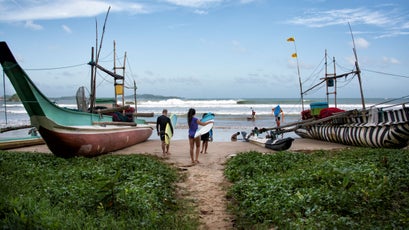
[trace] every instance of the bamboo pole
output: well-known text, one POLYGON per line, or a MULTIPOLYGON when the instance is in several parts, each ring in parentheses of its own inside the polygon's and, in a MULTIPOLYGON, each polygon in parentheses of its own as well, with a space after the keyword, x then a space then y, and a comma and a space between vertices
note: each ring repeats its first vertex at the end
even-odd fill
POLYGON ((91 124, 95 125, 99 125, 103 126, 108 125, 125 126, 137 126, 137 124, 133 122, 94 122, 91 124))
POLYGON ((97 113, 102 114, 108 113, 117 112, 129 109, 131 107, 128 105, 124 106, 116 107, 104 109, 100 109, 96 111, 97 113))
POLYGON ((344 117, 346 117, 356 112, 356 110, 350 110, 348 111, 336 113, 335 114, 325 118, 317 119, 312 118, 310 119, 298 122, 294 122, 289 124, 283 125, 279 127, 266 128, 262 128, 262 130, 266 131, 275 130, 281 133, 290 132, 297 130, 297 129, 311 125, 317 124, 328 121, 334 119, 344 117), (293 127, 290 129, 285 129, 289 127, 293 127))
POLYGON ((17 130, 22 129, 30 128, 33 126, 29 125, 22 125, 22 126, 6 127, 0 129, 0 133, 6 132, 9 131, 17 130))

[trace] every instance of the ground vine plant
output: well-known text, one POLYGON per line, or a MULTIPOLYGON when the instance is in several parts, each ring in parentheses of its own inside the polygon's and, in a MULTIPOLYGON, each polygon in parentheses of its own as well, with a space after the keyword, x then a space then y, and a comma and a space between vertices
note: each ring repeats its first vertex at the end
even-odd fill
POLYGON ((176 198, 175 184, 180 178, 175 169, 161 162, 157 158, 143 155, 135 155, 119 156, 109 155, 93 158, 85 158, 81 157, 68 159, 58 158, 52 155, 29 153, 13 153, 0 151, 0 228, 5 229, 195 229, 198 225, 197 218, 188 211, 193 208, 186 206, 187 202, 176 198))
POLYGON ((376 229, 382 226, 383 229, 409 229, 409 150, 396 150, 357 148, 339 151, 319 151, 309 154, 285 152, 267 155, 256 152, 241 153, 228 161, 225 171, 225 175, 233 184, 227 193, 231 201, 230 208, 236 216, 236 224, 239 229, 268 229, 272 227, 283 229, 376 229))

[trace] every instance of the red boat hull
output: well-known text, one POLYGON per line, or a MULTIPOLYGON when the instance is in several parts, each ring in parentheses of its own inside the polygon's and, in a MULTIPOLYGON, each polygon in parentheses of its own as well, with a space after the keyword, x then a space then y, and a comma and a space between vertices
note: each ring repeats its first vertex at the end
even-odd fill
POLYGON ((73 157, 77 156, 92 157, 104 154, 121 149, 146 141, 152 135, 152 128, 148 127, 143 127, 139 128, 135 127, 126 129, 114 129, 109 131, 105 130, 104 131, 92 130, 85 132, 83 130, 76 132, 73 130, 68 131, 50 130, 40 125, 39 131, 46 143, 48 147, 54 155, 61 157, 73 157))

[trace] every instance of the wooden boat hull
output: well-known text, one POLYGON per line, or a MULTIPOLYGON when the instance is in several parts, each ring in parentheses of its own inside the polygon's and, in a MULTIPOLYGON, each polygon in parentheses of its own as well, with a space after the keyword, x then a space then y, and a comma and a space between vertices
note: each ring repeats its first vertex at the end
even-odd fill
POLYGON ((82 129, 68 129, 60 127, 52 129, 47 129, 46 127, 40 126, 39 131, 47 144, 48 148, 57 156, 64 157, 70 157, 79 156, 92 157, 104 154, 121 149, 146 141, 152 135, 152 128, 148 127, 132 127, 125 129, 123 127, 120 129, 115 128, 109 129, 110 128, 100 129, 96 128, 82 129))
POLYGON ((246 139, 251 143, 262 147, 277 151, 282 151, 286 150, 290 148, 294 139, 290 137, 279 139, 274 140, 269 138, 261 138, 253 136, 251 136, 246 139))
POLYGON ((402 108, 402 109, 386 111, 382 111, 380 117, 382 122, 371 122, 371 118, 367 112, 364 116, 356 117, 348 117, 341 121, 335 119, 311 125, 305 125, 297 129, 295 133, 301 137, 305 138, 316 139, 331 142, 354 146, 370 147, 377 148, 402 148, 408 145, 409 137, 409 108, 402 108))

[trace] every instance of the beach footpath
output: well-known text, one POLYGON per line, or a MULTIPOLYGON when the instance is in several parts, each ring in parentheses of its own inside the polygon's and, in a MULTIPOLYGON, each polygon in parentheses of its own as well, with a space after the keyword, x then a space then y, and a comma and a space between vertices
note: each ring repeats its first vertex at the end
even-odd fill
MULTIPOLYGON (((226 193, 229 183, 224 177, 224 166, 228 158, 240 152, 256 151, 264 153, 274 153, 275 151, 271 150, 242 141, 232 142, 209 142, 208 151, 206 154, 200 154, 199 158, 200 164, 192 165, 190 160, 188 140, 176 140, 171 142, 170 150, 171 156, 162 159, 166 162, 178 168, 181 172, 186 174, 186 179, 178 184, 178 194, 191 201, 193 206, 195 207, 200 218, 201 225, 200 229, 233 229, 234 223, 234 218, 226 211, 227 205, 226 193)), ((348 146, 309 139, 296 138, 288 151, 305 152, 310 152, 316 150, 332 150, 348 148, 348 146)), ((147 154, 162 157, 161 144, 159 140, 148 140, 148 141, 120 150, 114 152, 111 154, 147 154)), ((45 145, 33 146, 13 149, 8 151, 52 153, 45 145)))

